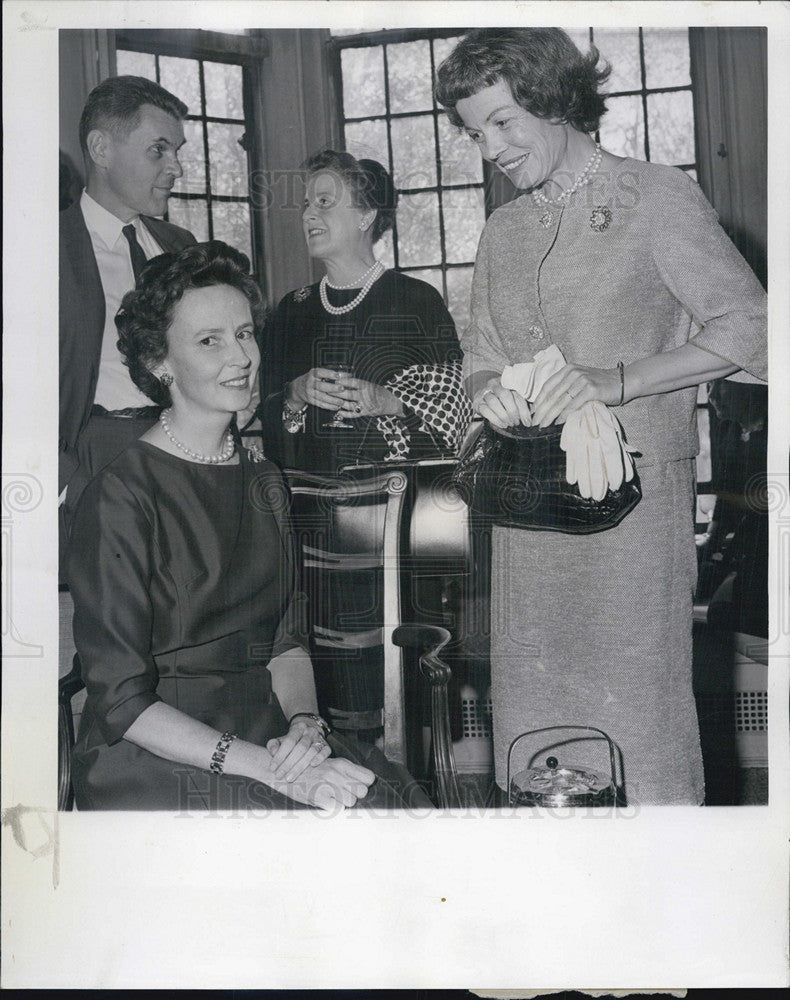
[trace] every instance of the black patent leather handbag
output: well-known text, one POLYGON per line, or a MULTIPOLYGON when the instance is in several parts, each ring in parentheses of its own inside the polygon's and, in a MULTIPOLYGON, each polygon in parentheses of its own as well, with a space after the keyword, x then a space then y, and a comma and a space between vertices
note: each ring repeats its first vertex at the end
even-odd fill
POLYGON ((566 482, 566 456, 559 444, 563 426, 535 427, 513 427, 502 431, 483 420, 480 432, 476 437, 468 435, 453 475, 453 485, 471 510, 494 524, 507 527, 581 534, 599 532, 615 526, 636 506, 642 495, 638 475, 615 490, 610 489, 600 502, 582 497, 577 486, 566 482))

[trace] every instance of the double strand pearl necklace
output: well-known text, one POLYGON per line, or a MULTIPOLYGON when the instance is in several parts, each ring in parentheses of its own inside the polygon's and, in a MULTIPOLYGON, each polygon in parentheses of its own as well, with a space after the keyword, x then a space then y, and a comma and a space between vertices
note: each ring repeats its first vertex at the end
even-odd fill
MULTIPOLYGON (((319 290, 321 302, 326 311, 333 315, 341 315, 351 311, 359 305, 375 282, 385 270, 385 265, 378 259, 368 273, 366 279, 357 296, 344 306, 333 306, 328 300, 326 289, 329 283, 326 275, 321 279, 319 290)), ((353 286, 331 286, 336 288, 353 287, 353 286)))
POLYGON ((360 287, 373 270, 381 263, 377 258, 372 265, 361 275, 351 283, 341 285, 330 282, 327 276, 326 280, 327 286, 336 290, 346 290, 360 287))
POLYGON ((602 159, 602 151, 600 145, 596 143, 593 153, 580 175, 576 179, 572 186, 563 191, 560 195, 553 199, 547 197, 542 190, 536 189, 532 191, 532 197, 535 203, 545 207, 561 207, 571 196, 588 182, 591 174, 597 171, 602 159))
POLYGON ((205 464, 222 464, 228 461, 233 455, 235 451, 235 442, 229 429, 226 433, 225 442, 220 453, 213 455, 203 455, 192 450, 176 438, 170 429, 168 419, 171 409, 162 410, 159 419, 164 433, 173 444, 190 458, 205 464))

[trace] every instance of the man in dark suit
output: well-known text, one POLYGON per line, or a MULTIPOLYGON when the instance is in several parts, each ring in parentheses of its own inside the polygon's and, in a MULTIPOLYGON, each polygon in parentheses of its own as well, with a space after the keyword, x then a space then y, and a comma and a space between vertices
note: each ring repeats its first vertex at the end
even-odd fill
POLYGON ((60 369, 59 480, 62 540, 85 484, 156 419, 158 412, 132 382, 118 350, 114 318, 124 294, 131 289, 145 260, 164 252, 176 251, 196 242, 190 232, 157 218, 165 213, 172 187, 182 173, 177 153, 184 142, 185 104, 155 83, 141 77, 123 76, 106 79, 89 94, 80 122, 80 140, 85 161, 87 182, 80 199, 60 214, 60 369))

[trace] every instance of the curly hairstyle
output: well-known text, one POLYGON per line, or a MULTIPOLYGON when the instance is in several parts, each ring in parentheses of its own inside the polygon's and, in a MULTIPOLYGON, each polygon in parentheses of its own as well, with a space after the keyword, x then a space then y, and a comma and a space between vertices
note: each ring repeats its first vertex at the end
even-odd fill
POLYGON ((373 243, 377 242, 385 233, 393 227, 397 205, 397 193, 390 175, 380 162, 370 159, 357 159, 347 152, 325 149, 309 158, 303 166, 309 176, 328 169, 338 174, 350 191, 355 205, 362 210, 376 210, 376 217, 370 231, 373 243))
POLYGON ((256 332, 262 328, 265 310, 259 288, 250 274, 250 263, 245 254, 217 240, 190 246, 177 253, 166 253, 149 260, 142 271, 136 288, 125 295, 115 320, 119 336, 117 344, 134 384, 158 406, 169 407, 172 403, 170 391, 150 370, 167 357, 168 350, 167 333, 173 320, 175 307, 188 290, 223 285, 237 289, 247 298, 256 332))
POLYGON ((559 120, 582 132, 597 131, 606 108, 598 88, 609 76, 612 67, 605 63, 597 69, 600 55, 593 45, 588 55, 582 55, 565 32, 556 28, 495 28, 473 30, 464 36, 456 47, 437 69, 436 101, 446 108, 449 120, 458 128, 463 128, 463 121, 455 109, 456 103, 502 80, 508 84, 517 103, 537 118, 559 120))
POLYGON ((178 98, 155 82, 142 77, 123 75, 108 78, 95 87, 89 94, 83 109, 79 126, 79 138, 84 157, 88 159, 87 137, 92 130, 99 128, 107 129, 117 138, 129 134, 140 124, 142 105, 151 105, 180 120, 187 115, 188 107, 178 98))

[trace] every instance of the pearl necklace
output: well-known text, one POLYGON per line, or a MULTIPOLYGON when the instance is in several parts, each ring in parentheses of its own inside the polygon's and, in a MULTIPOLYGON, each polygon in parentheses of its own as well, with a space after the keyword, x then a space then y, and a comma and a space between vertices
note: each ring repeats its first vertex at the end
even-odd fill
POLYGON ((207 464, 221 464, 227 462, 235 452, 235 442, 229 429, 226 433, 225 441, 221 453, 207 456, 193 451, 176 438, 170 429, 167 417, 171 413, 170 408, 161 412, 159 419, 163 430, 168 439, 179 449, 192 459, 207 464))
POLYGON ((333 315, 341 315, 351 311, 363 300, 375 282, 385 270, 385 265, 377 259, 365 282, 357 296, 344 306, 333 306, 328 300, 326 289, 328 282, 326 275, 321 279, 319 290, 321 302, 326 311, 333 315))
POLYGON ((374 269, 379 266, 380 262, 379 260, 374 260, 374 263, 361 275, 351 283, 342 285, 333 283, 329 281, 328 276, 326 279, 327 286, 336 290, 346 290, 354 288, 359 288, 374 269))
POLYGON ((582 172, 577 178, 572 186, 565 190, 558 196, 553 199, 547 197, 542 190, 532 190, 532 199, 536 204, 546 207, 561 207, 572 195, 589 181, 591 174, 597 171, 602 159, 602 151, 599 144, 595 144, 593 153, 582 172))

